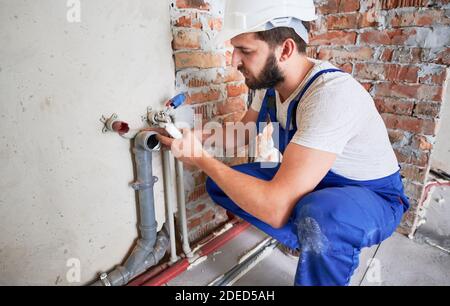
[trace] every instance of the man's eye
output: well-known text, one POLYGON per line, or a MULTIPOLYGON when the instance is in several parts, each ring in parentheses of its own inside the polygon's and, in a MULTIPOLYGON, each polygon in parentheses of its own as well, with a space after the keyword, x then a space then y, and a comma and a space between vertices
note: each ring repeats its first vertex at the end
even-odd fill
POLYGON ((252 52, 249 50, 242 50, 242 53, 245 54, 249 54, 252 52))

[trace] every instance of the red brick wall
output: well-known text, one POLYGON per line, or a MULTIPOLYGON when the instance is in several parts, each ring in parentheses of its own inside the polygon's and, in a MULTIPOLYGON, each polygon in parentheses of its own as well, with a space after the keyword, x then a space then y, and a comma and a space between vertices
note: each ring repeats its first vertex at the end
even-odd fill
POLYGON ((399 230, 403 233, 409 233, 417 214, 418 204, 423 191, 424 182, 429 171, 431 154, 437 130, 443 97, 443 87, 446 77, 446 70, 450 64, 450 11, 449 0, 388 0, 378 1, 334 0, 326 1, 316 1, 320 17, 313 25, 312 40, 308 55, 333 62, 351 74, 364 85, 374 98, 378 109, 385 121, 395 152, 402 167, 406 192, 411 199, 412 208, 405 217, 399 230))
MULTIPOLYGON (((174 0, 170 1, 171 9, 174 57, 176 69, 176 84, 178 92, 185 91, 189 93, 189 103, 193 105, 196 114, 202 114, 204 124, 213 119, 220 122, 233 122, 241 119, 247 109, 247 94, 248 90, 244 83, 244 79, 240 72, 231 68, 231 59, 232 51, 230 44, 222 49, 215 48, 212 43, 212 39, 222 27, 224 1, 218 0, 174 0)), ((186 169, 186 189, 187 211, 190 240, 195 241, 206 235, 228 219, 225 210, 212 203, 205 189, 206 175, 197 169, 186 169)), ((247 162, 246 158, 238 159, 222 159, 225 163, 232 165, 247 162)))
MULTIPOLYGON (((406 192, 411 199, 412 207, 402 222, 400 232, 409 233, 415 218, 425 179, 429 171, 430 158, 439 121, 446 70, 450 64, 449 0, 328 0, 315 0, 320 18, 312 24, 312 39, 308 52, 308 56, 330 61, 353 75, 372 95, 387 126, 391 141, 402 168, 406 192)), ((246 110, 246 88, 241 74, 230 68, 232 50, 229 45, 219 51, 211 46, 211 39, 222 26, 223 0, 172 0, 171 7, 174 40, 173 44, 178 90, 188 90, 191 102, 206 121, 215 118, 224 121, 238 121, 246 110)), ((213 205, 205 192, 205 175, 198 171, 192 171, 193 183, 187 191, 189 224, 191 240, 196 240, 226 219, 224 211, 213 205)), ((230 163, 240 163, 246 160, 226 161, 230 163)))

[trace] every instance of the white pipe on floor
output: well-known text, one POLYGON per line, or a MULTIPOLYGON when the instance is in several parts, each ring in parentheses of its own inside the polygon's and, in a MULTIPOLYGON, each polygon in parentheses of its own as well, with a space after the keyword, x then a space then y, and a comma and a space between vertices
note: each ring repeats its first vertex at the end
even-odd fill
POLYGON ((450 250, 443 247, 434 242, 430 239, 429 238, 425 238, 425 243, 429 244, 429 245, 449 254, 450 254, 450 250))
POLYGON ((248 260, 248 264, 247 265, 245 260, 244 262, 240 264, 244 266, 243 267, 241 271, 239 271, 229 279, 227 283, 223 284, 226 286, 231 286, 235 283, 245 275, 256 266, 259 262, 263 261, 266 257, 272 253, 275 248, 276 248, 277 244, 275 240, 272 241, 271 241, 270 245, 267 246, 259 253, 254 254, 254 259, 248 260))
POLYGON ((278 243, 276 240, 270 237, 267 237, 253 249, 246 254, 239 260, 237 265, 230 270, 224 274, 218 277, 207 285, 210 286, 231 286, 246 274, 254 267, 260 262, 268 256, 277 247, 278 243))

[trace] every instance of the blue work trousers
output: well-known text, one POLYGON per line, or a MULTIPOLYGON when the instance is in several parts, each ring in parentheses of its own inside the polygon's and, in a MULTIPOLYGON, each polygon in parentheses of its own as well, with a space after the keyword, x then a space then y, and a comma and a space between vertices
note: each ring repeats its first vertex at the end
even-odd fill
MULTIPOLYGON (((404 194, 400 173, 397 172, 387 177, 375 180, 361 181, 351 180, 330 171, 312 192, 303 197, 296 205, 287 224, 281 228, 277 229, 256 218, 239 207, 220 189, 214 181, 208 178, 206 188, 213 201, 229 211, 247 221, 288 247, 301 250, 295 278, 295 285, 348 285, 351 277, 358 266, 361 249, 378 244, 393 234, 400 222, 404 213, 409 207, 408 199, 404 194)), ((279 165, 273 168, 261 167, 261 163, 251 163, 232 167, 238 171, 265 180, 271 180, 279 169, 279 165)))

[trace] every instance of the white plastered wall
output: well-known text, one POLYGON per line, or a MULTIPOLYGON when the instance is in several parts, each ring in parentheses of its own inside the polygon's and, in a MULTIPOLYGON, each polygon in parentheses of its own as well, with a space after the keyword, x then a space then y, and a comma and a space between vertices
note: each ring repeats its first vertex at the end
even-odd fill
MULTIPOLYGON (((130 0, 81 0, 81 23, 68 23, 67 13, 77 1, 57 0, 0 0, 0 236, 0 285, 83 285, 94 279, 98 272, 109 270, 124 260, 138 235, 135 192, 128 185, 134 178, 130 142, 112 134, 102 134, 101 115, 110 115, 115 112, 134 127, 144 127, 140 117, 145 114, 147 106, 160 107, 164 100, 174 95, 174 70, 172 57, 169 6, 168 1, 130 0), (77 260, 80 264, 80 282, 69 282, 76 280, 77 260)), ((161 178, 155 187, 159 228, 165 218, 160 154, 154 154, 155 175, 161 178)))
POLYGON ((437 136, 436 141, 433 152, 431 157, 432 163, 432 167, 444 170, 448 173, 450 173, 450 111, 450 67, 447 70, 447 79, 445 84, 445 88, 443 104, 440 116, 440 120, 439 129, 437 136))

